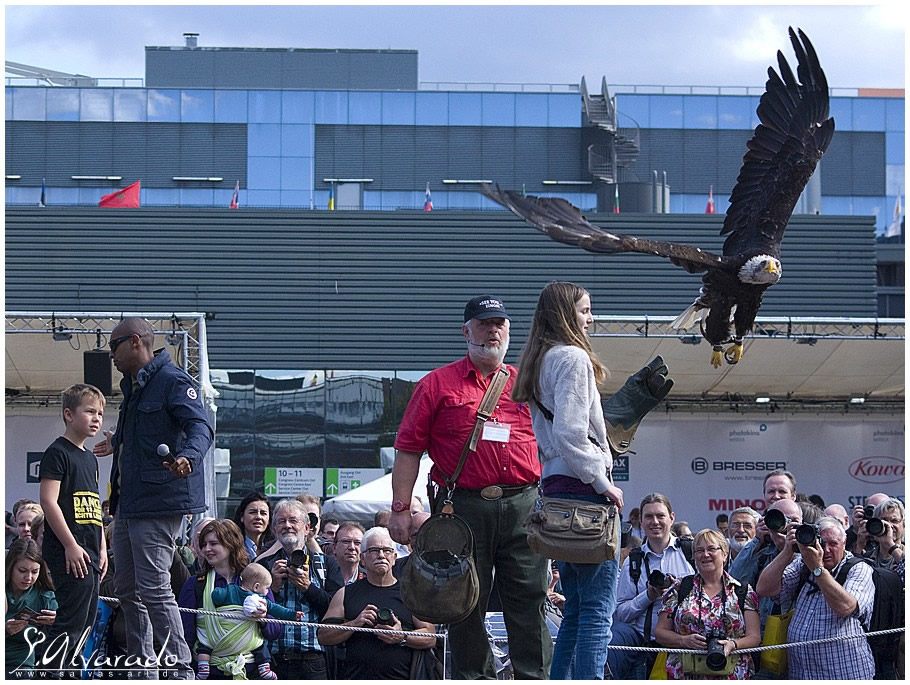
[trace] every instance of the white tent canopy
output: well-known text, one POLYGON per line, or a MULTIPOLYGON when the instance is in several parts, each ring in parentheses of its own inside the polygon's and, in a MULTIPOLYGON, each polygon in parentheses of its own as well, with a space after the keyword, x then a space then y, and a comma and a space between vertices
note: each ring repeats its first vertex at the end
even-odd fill
MULTIPOLYGON (((372 521, 376 512, 385 509, 390 509, 392 501, 392 475, 390 473, 378 479, 367 483, 355 489, 326 501, 322 509, 323 517, 330 515, 341 521, 349 520, 362 521, 372 521)), ((424 508, 428 510, 426 491, 427 478, 433 462, 427 457, 423 457, 420 462, 419 472, 413 490, 413 495, 417 495, 424 504, 424 508)))

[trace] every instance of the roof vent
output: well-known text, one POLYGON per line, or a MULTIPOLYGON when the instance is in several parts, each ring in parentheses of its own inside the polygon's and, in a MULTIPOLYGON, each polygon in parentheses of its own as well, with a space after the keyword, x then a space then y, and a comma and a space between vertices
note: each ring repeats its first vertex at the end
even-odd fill
POLYGON ((188 32, 183 34, 186 43, 184 47, 193 48, 197 47, 197 40, 199 33, 194 33, 188 32))

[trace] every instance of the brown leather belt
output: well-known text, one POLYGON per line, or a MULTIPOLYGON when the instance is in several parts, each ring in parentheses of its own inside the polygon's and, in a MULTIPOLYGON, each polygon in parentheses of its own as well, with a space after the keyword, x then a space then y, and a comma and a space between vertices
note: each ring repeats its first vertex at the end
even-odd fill
POLYGON ((537 482, 520 485, 493 485, 480 489, 458 488, 455 492, 456 494, 461 493, 473 496, 478 496, 489 501, 495 501, 502 498, 520 494, 530 489, 538 486, 537 482))

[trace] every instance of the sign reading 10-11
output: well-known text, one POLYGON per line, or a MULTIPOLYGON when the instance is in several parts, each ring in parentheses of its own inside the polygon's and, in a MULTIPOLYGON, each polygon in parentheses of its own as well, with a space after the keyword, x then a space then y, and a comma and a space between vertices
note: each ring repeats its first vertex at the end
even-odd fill
POLYGON ((297 468, 265 467, 264 472, 264 494, 269 497, 293 497, 305 492, 318 496, 333 497, 357 488, 366 483, 377 479, 385 475, 384 469, 378 468, 353 469, 337 468, 322 469, 318 468, 297 468))

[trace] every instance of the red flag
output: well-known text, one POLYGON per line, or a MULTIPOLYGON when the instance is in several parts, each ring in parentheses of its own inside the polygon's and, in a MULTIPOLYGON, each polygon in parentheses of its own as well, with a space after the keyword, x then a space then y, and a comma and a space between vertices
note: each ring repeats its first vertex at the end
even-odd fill
POLYGON ((99 207, 114 208, 140 208, 140 181, 136 181, 128 186, 111 194, 104 195, 98 203, 99 207))
POLYGON ((713 197, 713 185, 709 187, 709 197, 706 208, 705 213, 708 214, 716 214, 715 207, 713 197))
POLYGON ((232 198, 228 207, 232 209, 237 209, 239 206, 239 180, 236 180, 235 187, 232 198))
POLYGON ((426 185, 425 200, 424 211, 431 212, 433 208, 429 184, 428 181, 426 185))

